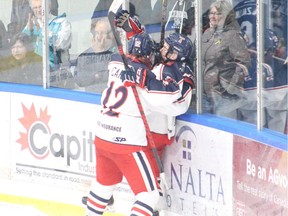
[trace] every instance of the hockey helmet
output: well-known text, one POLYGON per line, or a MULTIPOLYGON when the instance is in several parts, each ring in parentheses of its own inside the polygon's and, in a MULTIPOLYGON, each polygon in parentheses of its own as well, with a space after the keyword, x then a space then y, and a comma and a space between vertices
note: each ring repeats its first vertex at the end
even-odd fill
POLYGON ((144 33, 140 34, 137 34, 135 35, 129 40, 128 45, 128 51, 131 55, 132 54, 140 56, 147 56, 151 54, 152 50, 153 43, 152 39, 148 34, 144 33))
POLYGON ((171 53, 174 51, 178 53, 177 58, 176 60, 183 61, 187 59, 191 56, 193 47, 191 40, 188 37, 175 32, 169 35, 164 39, 167 44, 169 45, 169 49, 168 52, 171 53))
POLYGON ((275 32, 270 29, 266 29, 265 31, 265 35, 264 42, 265 51, 270 51, 274 52, 278 45, 278 38, 275 32))

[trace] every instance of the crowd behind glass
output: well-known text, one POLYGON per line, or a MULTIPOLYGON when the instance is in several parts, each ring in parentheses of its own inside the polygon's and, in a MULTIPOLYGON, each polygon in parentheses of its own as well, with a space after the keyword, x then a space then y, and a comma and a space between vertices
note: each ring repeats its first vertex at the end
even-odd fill
MULTIPOLYGON (((195 44, 195 50, 190 63, 196 73, 201 69, 201 80, 197 79, 197 87, 189 112, 196 112, 196 95, 201 95, 201 113, 210 113, 251 123, 256 125, 258 116, 257 109, 257 87, 263 90, 261 95, 263 100, 262 106, 264 115, 263 127, 287 134, 287 26, 287 0, 270 0, 264 1, 264 13, 262 19, 265 27, 262 33, 264 43, 260 45, 264 55, 257 55, 257 5, 259 1, 235 0, 226 0, 231 4, 231 8, 221 5, 218 1, 168 0, 167 13, 167 32, 179 31, 179 24, 183 27, 181 33, 188 35, 195 44), (202 11, 199 29, 195 24, 196 15, 195 6, 202 11), (260 67, 263 79, 259 86, 257 72, 260 67), (195 39, 200 28, 202 32, 200 35, 201 43, 196 43, 195 39), (177 10, 181 15, 184 11, 184 23, 177 16, 177 10), (239 38, 234 38, 230 30, 239 32, 239 38), (197 54, 196 49, 201 51, 201 56, 197 54), (214 25, 214 21, 223 24, 214 25), (200 61, 202 67, 196 67, 200 61), (195 94, 200 89, 202 94, 195 94), (259 56, 264 57, 259 62, 259 56), (196 60, 198 55, 201 61, 196 60), (245 41, 244 47, 242 41, 245 41)), ((117 52, 109 23, 106 16, 112 0, 100 0, 93 6, 94 12, 85 15, 91 17, 88 25, 80 27, 91 32, 90 38, 82 38, 89 41, 90 45, 84 49, 71 54, 71 48, 74 38, 72 27, 75 17, 71 15, 69 10, 61 11, 61 5, 65 1, 47 0, 50 10, 46 10, 48 22, 48 71, 49 77, 47 81, 50 87, 65 88, 74 91, 82 91, 101 94, 106 84, 108 76, 107 66, 112 54, 117 52)), ((8 23, 0 22, 0 81, 4 82, 46 86, 43 82, 43 69, 42 24, 40 16, 42 15, 42 0, 11 0, 11 8, 4 8, 11 11, 11 18, 8 23)), ((161 21, 161 0, 143 1, 131 0, 126 4, 131 16, 137 16, 155 41, 159 41, 161 21)), ((81 15, 77 21, 81 23, 81 15)), ((77 0, 72 3, 77 4, 77 0)))

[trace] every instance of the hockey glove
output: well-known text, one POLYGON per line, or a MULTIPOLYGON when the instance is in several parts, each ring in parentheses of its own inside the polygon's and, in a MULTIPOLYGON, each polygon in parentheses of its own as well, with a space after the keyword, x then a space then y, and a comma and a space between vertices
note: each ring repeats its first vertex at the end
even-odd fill
POLYGON ((135 34, 142 33, 144 32, 144 26, 143 28, 139 20, 136 16, 132 17, 130 15, 128 11, 126 10, 120 10, 122 11, 118 11, 115 16, 115 24, 116 26, 121 28, 126 32, 126 36, 129 41, 135 34))
POLYGON ((190 67, 185 63, 183 63, 181 69, 179 70, 181 70, 184 83, 188 84, 193 90, 195 87, 195 77, 194 73, 190 67))
POLYGON ((129 70, 125 70, 121 72, 120 77, 122 81, 126 87, 132 86, 136 86, 136 85, 140 87, 140 88, 144 88, 145 84, 146 84, 147 74, 151 73, 152 75, 152 72, 148 71, 147 70, 142 68, 138 68, 136 72, 134 68, 130 68, 129 70))
POLYGON ((190 74, 187 73, 183 74, 183 79, 184 83, 187 83, 193 90, 195 87, 195 77, 194 77, 190 74))
POLYGON ((121 79, 124 85, 124 86, 128 87, 131 86, 135 86, 136 84, 136 75, 134 69, 130 68, 127 70, 125 70, 121 71, 120 76, 121 79))

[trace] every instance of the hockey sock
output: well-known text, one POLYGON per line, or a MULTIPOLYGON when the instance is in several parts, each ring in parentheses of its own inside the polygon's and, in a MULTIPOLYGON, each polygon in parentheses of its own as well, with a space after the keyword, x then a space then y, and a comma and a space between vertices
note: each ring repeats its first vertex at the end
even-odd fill
POLYGON ((162 188, 165 186, 162 185, 161 187, 161 179, 159 178, 157 178, 158 183, 159 187, 158 189, 159 195, 160 196, 157 204, 154 210, 154 212, 153 216, 155 215, 155 211, 159 211, 167 209, 167 205, 166 198, 164 195, 162 188))
POLYGON ((157 180, 159 187, 158 185, 159 189, 158 187, 160 197, 163 197, 163 193, 161 185, 161 180, 159 176, 157 179, 157 180))
POLYGON ((154 190, 154 191, 147 192, 143 192, 136 195, 136 200, 133 205, 131 211, 130 216, 151 216, 153 215, 153 211, 156 206, 159 199, 159 192, 158 190, 154 190))
POLYGON ((93 182, 91 186, 91 189, 88 196, 87 203, 87 216, 98 216, 103 214, 110 199, 112 195, 115 185, 110 186, 106 186, 102 185, 97 182, 93 182))

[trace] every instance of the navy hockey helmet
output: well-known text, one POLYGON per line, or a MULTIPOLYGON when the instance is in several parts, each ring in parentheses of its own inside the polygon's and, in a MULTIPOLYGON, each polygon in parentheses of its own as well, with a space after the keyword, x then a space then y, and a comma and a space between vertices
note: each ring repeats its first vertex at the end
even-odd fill
POLYGON ((128 51, 131 55, 132 54, 140 56, 146 56, 150 55, 152 51, 153 43, 152 39, 148 34, 144 33, 140 34, 137 34, 135 35, 129 40, 128 45, 128 51))
POLYGON ((172 53, 174 51, 178 53, 176 61, 177 60, 183 61, 187 59, 191 56, 193 47, 191 40, 188 37, 175 32, 169 35, 164 39, 167 44, 169 45, 169 50, 167 51, 172 53))
POLYGON ((274 52, 278 45, 278 38, 275 32, 270 29, 266 29, 265 31, 265 35, 264 42, 265 51, 270 51, 274 52))

